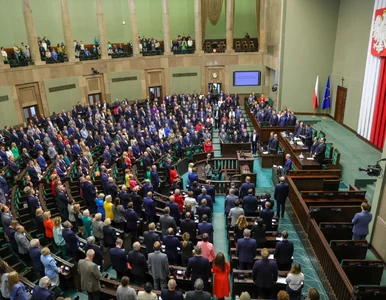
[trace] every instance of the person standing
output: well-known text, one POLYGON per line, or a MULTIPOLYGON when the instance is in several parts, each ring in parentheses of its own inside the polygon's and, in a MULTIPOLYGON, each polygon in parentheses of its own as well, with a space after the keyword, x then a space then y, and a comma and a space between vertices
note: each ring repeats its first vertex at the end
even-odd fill
MULTIPOLYGON (((139 242, 135 242, 133 245, 133 250, 129 252, 128 257, 128 262, 130 263, 131 267, 131 272, 134 277, 134 281, 140 286, 142 286, 145 282, 146 277, 145 275, 148 271, 148 267, 145 256, 140 252, 141 248, 141 246, 139 242)), ((123 283, 122 284, 124 287, 123 283)))
POLYGON ((86 254, 86 258, 79 260, 78 267, 78 271, 80 275, 81 279, 81 289, 88 292, 88 300, 99 300, 100 298, 101 289, 100 282, 100 278, 102 277, 97 265, 93 261, 95 253, 93 249, 89 249, 86 254))
POLYGON ((352 221, 353 226, 354 225, 352 230, 353 234, 353 240, 365 240, 367 235, 369 231, 368 226, 372 219, 372 214, 370 211, 371 207, 368 203, 364 202, 361 205, 361 210, 363 210, 359 213, 356 213, 352 221))
POLYGON ((188 291, 186 294, 185 300, 194 300, 198 299, 203 300, 211 300, 212 298, 211 294, 210 293, 203 290, 204 288, 204 284, 202 280, 203 279, 198 278, 195 282, 194 286, 195 290, 193 291, 188 291))
POLYGON ((55 286, 59 286, 60 282, 59 277, 60 272, 61 274, 61 269, 56 266, 56 262, 54 258, 51 256, 51 252, 49 248, 48 247, 44 247, 41 251, 41 262, 43 263, 45 270, 45 275, 49 277, 51 281, 51 285, 55 286))
POLYGON ((154 242, 154 252, 149 254, 148 257, 148 261, 149 269, 153 278, 154 284, 154 289, 158 290, 161 288, 165 288, 167 283, 167 278, 169 274, 169 266, 168 259, 166 254, 160 252, 161 245, 159 241, 154 242))
POLYGON ((253 268, 252 275, 253 281, 258 289, 258 294, 260 299, 275 299, 275 291, 276 293, 275 285, 278 278, 278 271, 277 266, 274 260, 268 260, 269 254, 268 249, 264 248, 261 252, 262 259, 256 261, 253 268))
POLYGON ((259 141, 259 135, 256 130, 253 130, 253 134, 252 134, 250 139, 252 148, 252 153, 255 155, 257 151, 257 145, 259 141))
POLYGON ((211 276, 211 267, 208 259, 202 256, 202 252, 200 247, 199 246, 195 246, 194 251, 195 256, 189 259, 187 265, 186 269, 186 273, 185 273, 187 278, 191 277, 192 286, 194 287, 194 282, 195 284, 196 279, 201 278, 205 284, 206 288, 207 286, 208 281, 210 274, 211 276))
POLYGON ((129 286, 129 279, 127 276, 123 276, 121 280, 121 285, 119 285, 116 292, 116 296, 117 300, 136 300, 137 298, 135 290, 129 286))
POLYGON ((167 285, 167 288, 163 288, 161 292, 161 298, 167 300, 183 300, 184 298, 181 292, 176 290, 177 285, 175 280, 174 279, 170 279, 167 285))
POLYGON ((282 241, 277 242, 274 254, 274 258, 275 258, 277 264, 278 270, 285 271, 286 271, 290 270, 292 262, 292 259, 294 251, 294 247, 293 242, 287 240, 288 236, 288 232, 285 230, 281 233, 282 237, 282 241))
POLYGON ((236 256, 238 257, 239 263, 239 269, 242 270, 249 270, 252 268, 254 259, 256 255, 257 250, 256 246, 256 242, 255 240, 250 238, 250 230, 248 229, 244 229, 244 238, 237 240, 236 256))
POLYGON ((215 295, 219 300, 223 300, 225 297, 229 297, 230 289, 230 282, 229 278, 230 270, 230 266, 229 262, 225 261, 224 253, 220 252, 218 252, 214 260, 213 264, 213 268, 212 268, 214 276, 213 295, 215 295))
POLYGON ((117 237, 116 242, 116 247, 110 249, 110 259, 111 257, 112 268, 116 271, 117 277, 120 280, 122 277, 127 275, 128 271, 127 260, 127 256, 125 250, 122 248, 123 244, 123 240, 117 237))
POLYGON ((287 282, 286 290, 290 296, 290 300, 299 300, 302 293, 302 289, 304 281, 304 275, 301 271, 301 266, 298 264, 294 264, 291 269, 286 278, 286 284, 287 282))
POLYGON ((15 271, 13 271, 8 274, 8 280, 10 295, 10 299, 15 300, 28 300, 28 295, 26 291, 25 287, 23 283, 19 281, 19 274, 15 271))
POLYGON ((285 181, 285 176, 284 178, 283 176, 279 178, 280 183, 277 184, 275 188, 274 197, 277 203, 277 208, 276 206, 277 212, 277 217, 280 218, 284 218, 285 204, 287 198, 289 193, 289 186, 285 181))
POLYGON ((215 252, 213 244, 208 241, 209 237, 207 233, 204 233, 202 236, 202 241, 199 242, 198 241, 197 246, 201 248, 202 254, 203 257, 208 259, 211 264, 215 258, 215 252))
POLYGON ((31 300, 54 300, 55 296, 54 292, 50 290, 50 282, 51 284, 49 277, 45 276, 39 280, 39 284, 34 286, 31 300))

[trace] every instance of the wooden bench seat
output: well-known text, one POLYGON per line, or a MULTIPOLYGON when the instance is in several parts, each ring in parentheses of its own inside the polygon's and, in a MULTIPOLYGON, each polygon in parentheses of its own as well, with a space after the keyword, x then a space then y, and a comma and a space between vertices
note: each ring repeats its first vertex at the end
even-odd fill
POLYGON ((380 285, 384 269, 382 260, 369 260, 347 259, 343 259, 341 263, 343 269, 353 285, 380 285))
POLYGON ((361 259, 361 260, 365 259, 367 253, 368 245, 367 241, 345 240, 332 240, 330 243, 331 248, 333 251, 339 262, 340 262, 344 259, 361 259))
POLYGON ((319 222, 319 227, 327 241, 328 243, 332 240, 349 240, 352 236, 352 230, 353 226, 351 222, 321 222, 320 224, 319 222))
POLYGON ((346 206, 309 206, 311 216, 314 218, 317 223, 324 222, 351 222, 355 214, 361 211, 360 205, 350 205, 346 206))

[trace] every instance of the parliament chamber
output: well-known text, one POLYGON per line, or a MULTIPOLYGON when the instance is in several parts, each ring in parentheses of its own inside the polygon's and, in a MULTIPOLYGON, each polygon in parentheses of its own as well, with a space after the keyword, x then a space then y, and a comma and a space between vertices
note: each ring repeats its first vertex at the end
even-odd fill
POLYGON ((383 176, 386 126, 381 114, 385 104, 382 76, 386 71, 385 53, 374 55, 371 51, 372 18, 386 5, 386 0, 316 0, 311 2, 307 0, 21 0, 4 2, 0 14, 0 203, 0 298, 20 300, 145 299, 262 299, 297 300, 302 299, 373 300, 386 298, 386 214, 386 180, 383 176))

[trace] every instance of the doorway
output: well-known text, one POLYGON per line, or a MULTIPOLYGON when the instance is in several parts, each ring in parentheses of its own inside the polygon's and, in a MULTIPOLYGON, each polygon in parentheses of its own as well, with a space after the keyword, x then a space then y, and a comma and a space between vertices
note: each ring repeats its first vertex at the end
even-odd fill
POLYGON ((213 83, 208 83, 208 93, 209 91, 211 95, 216 97, 221 93, 222 89, 222 84, 220 83, 211 82, 213 83))
POLYGON ((97 102, 101 103, 102 101, 102 95, 101 93, 97 93, 95 94, 89 94, 88 97, 88 101, 90 105, 96 105, 97 102))
POLYGON ((155 98, 159 99, 158 100, 158 102, 162 101, 162 86, 155 86, 153 87, 149 87, 149 94, 150 100, 154 101, 155 98))
POLYGON ((340 86, 338 86, 336 98, 335 114, 334 117, 335 121, 340 122, 338 123, 343 123, 345 111, 345 107, 347 94, 347 88, 340 86))
POLYGON ((38 107, 37 105, 32 105, 34 106, 23 107, 23 111, 24 117, 26 121, 27 122, 35 116, 39 116, 39 112, 38 107))

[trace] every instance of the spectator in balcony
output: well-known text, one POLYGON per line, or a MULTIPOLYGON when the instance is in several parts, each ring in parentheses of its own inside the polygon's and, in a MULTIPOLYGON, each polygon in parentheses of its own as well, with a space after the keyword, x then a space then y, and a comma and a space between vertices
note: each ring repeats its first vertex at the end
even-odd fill
POLYGON ((89 48, 85 48, 84 55, 87 56, 91 56, 91 54, 89 50, 87 49, 89 48))
POLYGON ((50 50, 47 50, 45 55, 47 59, 48 57, 48 59, 52 58, 52 54, 51 54, 50 50))
POLYGON ((20 58, 21 54, 20 53, 20 49, 16 44, 15 42, 13 49, 15 57, 15 59, 19 61, 21 57, 20 58))
POLYGON ((191 37, 189 37, 187 43, 188 48, 190 51, 193 46, 193 39, 192 41, 191 37))
POLYGON ((155 50, 159 50, 160 48, 160 44, 158 40, 155 40, 154 43, 155 50))
POLYGON ((3 61, 8 61, 8 55, 4 48, 5 47, 1 47, 1 53, 3 61))

